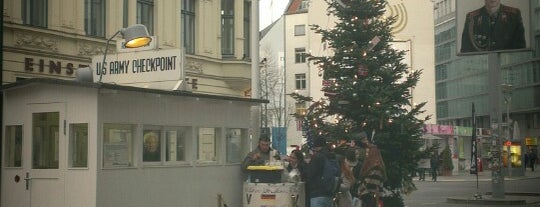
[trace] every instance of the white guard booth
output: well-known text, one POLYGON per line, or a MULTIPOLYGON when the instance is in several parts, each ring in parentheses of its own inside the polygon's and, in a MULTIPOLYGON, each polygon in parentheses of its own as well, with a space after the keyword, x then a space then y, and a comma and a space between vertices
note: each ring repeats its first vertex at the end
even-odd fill
POLYGON ((3 86, 3 115, 1 191, 1 207, 136 207, 140 206, 179 207, 230 207, 243 205, 243 177, 240 164, 249 147, 250 107, 267 101, 266 100, 199 94, 183 91, 169 91, 123 86, 113 84, 71 81, 55 79, 29 79, 3 86))

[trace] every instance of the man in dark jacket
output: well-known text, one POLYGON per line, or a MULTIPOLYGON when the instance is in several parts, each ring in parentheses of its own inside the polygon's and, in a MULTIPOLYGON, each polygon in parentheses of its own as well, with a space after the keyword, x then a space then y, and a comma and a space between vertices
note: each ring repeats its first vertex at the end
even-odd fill
POLYGON ((307 167, 307 179, 306 183, 308 192, 306 192, 310 199, 311 207, 332 207, 333 197, 334 195, 326 193, 323 189, 322 177, 323 173, 324 165, 326 161, 332 154, 329 150, 325 139, 319 137, 314 139, 313 144, 313 154, 309 163, 307 167))
POLYGON ((519 9, 501 4, 499 0, 485 0, 485 6, 481 8, 468 13, 465 22, 462 35, 461 53, 470 52, 489 51, 511 49, 521 49, 526 47, 525 34, 521 13, 519 9))
POLYGON ((259 166, 264 165, 271 160, 271 155, 275 159, 279 159, 279 151, 275 150, 270 147, 270 139, 267 137, 261 137, 259 140, 257 148, 252 151, 247 155, 242 163, 242 170, 246 170, 248 166, 259 166))

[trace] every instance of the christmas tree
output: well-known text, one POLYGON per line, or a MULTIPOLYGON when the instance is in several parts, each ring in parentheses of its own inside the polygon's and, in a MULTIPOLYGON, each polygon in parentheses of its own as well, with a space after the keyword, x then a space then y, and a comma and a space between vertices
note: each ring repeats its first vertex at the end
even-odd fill
POLYGON ((384 183, 385 191, 385 206, 404 206, 401 195, 415 189, 411 176, 416 169, 419 157, 420 138, 424 121, 428 120, 429 116, 419 118, 425 103, 414 105, 410 102, 412 89, 418 81, 421 71, 410 71, 407 65, 403 63, 405 51, 399 51, 390 47, 393 40, 390 26, 395 22, 395 17, 384 17, 387 2, 383 0, 325 0, 328 4, 328 13, 338 19, 335 26, 330 29, 324 29, 315 24, 311 28, 322 36, 322 41, 328 45, 333 54, 328 56, 309 56, 309 61, 318 67, 319 73, 323 79, 324 98, 317 100, 297 94, 293 95, 297 102, 310 102, 310 106, 305 114, 296 114, 297 118, 304 120, 304 127, 309 145, 312 139, 317 136, 322 136, 328 139, 336 139, 340 137, 354 138, 352 133, 362 131, 367 132, 372 142, 380 148, 386 166, 388 180, 384 183))

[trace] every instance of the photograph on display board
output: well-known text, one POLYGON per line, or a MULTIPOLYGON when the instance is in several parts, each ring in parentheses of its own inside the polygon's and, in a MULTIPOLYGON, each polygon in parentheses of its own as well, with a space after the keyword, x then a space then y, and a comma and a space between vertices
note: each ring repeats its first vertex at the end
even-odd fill
POLYGON ((529 1, 498 0, 456 0, 456 11, 457 51, 459 55, 478 54, 493 52, 499 52, 522 51, 530 49, 530 5, 529 1))

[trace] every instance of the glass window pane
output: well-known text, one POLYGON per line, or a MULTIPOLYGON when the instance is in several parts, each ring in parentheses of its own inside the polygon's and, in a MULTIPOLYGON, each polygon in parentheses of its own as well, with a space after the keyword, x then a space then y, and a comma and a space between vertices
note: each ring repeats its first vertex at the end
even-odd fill
POLYGON ((132 146, 132 142, 136 127, 135 125, 125 124, 104 124, 103 137, 103 167, 125 167, 133 165, 132 146))
POLYGON ((191 129, 188 127, 182 127, 176 130, 167 130, 165 131, 166 141, 166 161, 186 161, 186 139, 190 137, 191 137, 191 129))
POLYGON ((142 24, 146 26, 150 35, 153 35, 153 18, 154 4, 153 0, 137 0, 137 22, 138 24, 142 24))
POLYGON ((195 0, 183 0, 182 5, 182 18, 183 30, 184 46, 186 50, 186 53, 190 54, 194 54, 195 50, 195 0))
POLYGON ((234 55, 234 1, 232 0, 222 0, 221 3, 221 39, 222 55, 234 55))
POLYGON ((160 130, 144 130, 143 133, 143 162, 157 162, 161 161, 161 134, 160 130))
POLYGON ((77 124, 70 124, 70 133, 69 152, 70 150, 69 157, 70 155, 69 161, 70 159, 69 167, 88 167, 88 123, 79 123, 77 124))
POLYGON ((105 0, 85 0, 85 26, 86 34, 92 36, 105 37, 105 0))
POLYGON ((198 138, 198 161, 217 161, 216 144, 216 133, 217 129, 213 128, 201 128, 199 129, 198 138))
POLYGON ((226 139, 226 159, 227 163, 240 163, 242 158, 241 156, 242 152, 242 140, 247 139, 247 129, 229 129, 227 130, 226 139))
POLYGON ((301 36, 305 35, 305 25, 295 25, 295 36, 301 36))
POLYGON ((33 169, 58 169, 59 165, 59 112, 47 112, 43 113, 33 113, 32 120, 33 125, 32 126, 33 130, 32 139, 32 165, 33 169))
POLYGON ((24 24, 40 27, 47 27, 48 5, 48 1, 46 0, 23 0, 22 3, 22 16, 24 24))
POLYGON ((6 140, 5 144, 6 146, 5 159, 6 167, 21 167, 22 165, 22 125, 18 125, 14 126, 6 126, 6 135, 5 133, 6 140))

